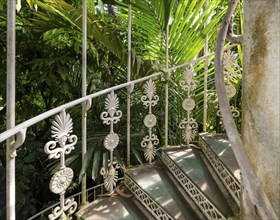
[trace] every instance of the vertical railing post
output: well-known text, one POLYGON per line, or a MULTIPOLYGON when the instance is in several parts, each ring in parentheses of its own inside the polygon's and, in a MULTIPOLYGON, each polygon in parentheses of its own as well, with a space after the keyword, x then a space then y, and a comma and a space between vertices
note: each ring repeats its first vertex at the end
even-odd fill
MULTIPOLYGON (((169 95, 169 87, 170 73, 168 70, 166 73, 165 94, 165 147, 169 146, 168 145, 168 126, 169 110, 169 99, 168 101, 169 95)), ((165 58, 165 65, 166 71, 168 68, 169 52, 168 48, 169 40, 168 42, 169 30, 169 24, 167 24, 166 31, 166 38, 165 40, 166 44, 165 53, 166 51, 165 58)))
MULTIPOLYGON (((131 96, 132 86, 129 86, 127 89, 127 166, 130 166, 130 143, 131 145, 130 141, 131 135, 130 136, 131 122, 131 96)), ((128 7, 128 52, 127 71, 127 82, 130 82, 131 80, 131 4, 129 4, 128 7)))
MULTIPOLYGON (((87 80, 87 0, 83 0, 83 6, 82 27, 82 96, 86 96, 87 80)), ((87 108, 86 103, 83 103, 82 108, 82 161, 84 161, 87 150, 87 108)), ((85 204, 87 200, 86 195, 86 173, 82 178, 82 204, 85 204)))
MULTIPOLYGON (((203 132, 206 132, 207 130, 207 91, 207 84, 208 72, 209 58, 207 57, 205 58, 204 75, 204 91, 203 108, 203 132)), ((208 37, 207 35, 205 39, 204 56, 208 55, 209 49, 208 50, 209 45, 208 44, 208 37)), ((208 5, 208 0, 206 0, 206 8, 208 5)), ((208 22, 206 22, 205 27, 207 26, 208 22)))
MULTIPOLYGON (((208 88, 207 90, 208 72, 209 58, 207 57, 205 58, 204 75, 204 92, 203 109, 203 132, 206 132, 207 130, 207 96, 208 88)), ((205 56, 208 55, 208 37, 207 35, 205 41, 204 54, 205 56)))
MULTIPOLYGON (((16 9, 15 4, 15 0, 7 0, 7 85, 6 89, 7 93, 7 129, 13 128, 15 125, 15 79, 16 75, 15 66, 15 36, 16 38, 15 29, 15 24, 16 14, 15 16, 16 9)), ((6 213, 7 213, 6 217, 8 220, 17 218, 15 217, 16 211, 15 207, 16 203, 15 188, 15 151, 12 147, 13 141, 14 143, 14 138, 9 138, 6 142, 6 213)))

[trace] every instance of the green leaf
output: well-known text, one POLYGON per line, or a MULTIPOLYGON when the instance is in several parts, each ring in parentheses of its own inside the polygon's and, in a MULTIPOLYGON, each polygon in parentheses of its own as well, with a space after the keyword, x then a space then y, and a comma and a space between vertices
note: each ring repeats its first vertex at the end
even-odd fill
POLYGON ((92 170, 92 175, 91 175, 93 180, 94 182, 96 178, 99 173, 100 165, 101 154, 101 150, 99 149, 97 149, 94 153, 93 161, 92 170))
POLYGON ((91 148, 86 152, 84 160, 82 162, 82 167, 79 174, 79 183, 81 183, 82 177, 85 175, 90 162, 94 151, 94 148, 93 147, 91 148))

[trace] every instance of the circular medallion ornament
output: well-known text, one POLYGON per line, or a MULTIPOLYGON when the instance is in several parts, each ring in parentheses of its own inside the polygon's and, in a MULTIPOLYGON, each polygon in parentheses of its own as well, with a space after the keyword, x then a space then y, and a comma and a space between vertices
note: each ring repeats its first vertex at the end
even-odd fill
POLYGON ((56 172, 52 177, 50 181, 49 187, 52 192, 56 194, 59 194, 63 192, 68 188, 72 181, 73 177, 74 174, 72 169, 67 167, 62 170, 56 172))
POLYGON ((157 121, 156 116, 153 114, 148 114, 144 119, 144 123, 147 128, 151 128, 155 126, 157 121))
POLYGON ((230 85, 225 85, 226 94, 228 98, 231 98, 235 96, 236 92, 236 90, 234 86, 230 85))
POLYGON ((108 150, 112 151, 115 147, 116 148, 119 143, 119 136, 115 133, 110 133, 112 134, 108 134, 105 139, 104 142, 104 147, 108 150))
POLYGON ((190 110, 194 109, 195 105, 195 101, 191 98, 187 98, 183 101, 182 106, 186 111, 190 111, 190 110))

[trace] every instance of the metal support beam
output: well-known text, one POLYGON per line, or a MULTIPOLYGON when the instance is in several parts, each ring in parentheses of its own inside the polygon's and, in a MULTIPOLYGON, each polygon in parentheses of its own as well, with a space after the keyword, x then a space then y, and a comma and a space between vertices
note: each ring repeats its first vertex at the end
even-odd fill
MULTIPOLYGON (((83 6, 82 27, 82 97, 86 96, 87 80, 87 0, 83 0, 83 6)), ((82 105, 82 161, 84 161, 87 150, 87 106, 85 101, 82 105)), ((82 178, 82 204, 84 204, 87 202, 86 193, 86 173, 82 178)))
MULTIPOLYGON (((169 110, 168 111, 169 103, 169 87, 170 73, 168 70, 166 73, 165 94, 165 147, 169 146, 168 145, 168 126, 169 110)), ((168 68, 169 52, 168 48, 169 40, 168 42, 169 32, 169 24, 167 24, 166 31, 166 37, 165 42, 166 40, 166 46, 165 50, 166 54, 165 61, 165 65, 166 71, 168 68)))
MULTIPOLYGON (((131 135, 130 136, 131 122, 131 93, 132 91, 131 86, 134 86, 132 85, 127 88, 127 166, 130 166, 130 143, 131 145, 130 141, 131 135)), ((130 82, 131 80, 131 6, 129 3, 128 8, 128 52, 127 71, 127 82, 130 82)))
MULTIPOLYGON (((208 72, 209 58, 207 57, 205 58, 204 71, 204 93, 203 110, 203 132, 206 132, 207 130, 207 84, 208 72)), ((204 55, 207 56, 208 54, 208 36, 206 36, 205 43, 204 51, 204 55)))
MULTIPOLYGON (((16 99, 15 90, 16 86, 15 85, 15 79, 16 75, 15 66, 15 42, 16 34, 15 30, 16 8, 15 0, 7 0, 7 130, 13 128, 15 125, 15 97, 16 99)), ((15 208, 16 204, 15 189, 15 158, 10 155, 16 155, 15 149, 11 148, 14 142, 14 137, 10 137, 6 142, 6 213, 7 211, 6 219, 8 220, 16 218, 15 214, 16 212, 15 208)))

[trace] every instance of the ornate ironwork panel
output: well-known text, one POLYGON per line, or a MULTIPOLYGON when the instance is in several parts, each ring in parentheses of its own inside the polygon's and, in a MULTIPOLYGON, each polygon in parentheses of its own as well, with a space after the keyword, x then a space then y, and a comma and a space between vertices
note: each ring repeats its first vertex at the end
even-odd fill
POLYGON ((151 79, 148 80, 144 86, 144 91, 145 95, 141 97, 141 102, 142 100, 144 107, 148 107, 149 111, 148 115, 145 116, 144 121, 145 126, 149 129, 149 134, 142 139, 141 145, 144 149, 144 155, 146 160, 151 164, 156 154, 156 150, 155 146, 159 144, 159 140, 157 136, 158 135, 152 134, 152 130, 154 126, 155 126, 157 122, 157 118, 156 117, 152 112, 152 107, 156 105, 159 100, 159 96, 157 95, 156 94, 156 87, 154 81, 151 79))
POLYGON ((240 184, 239 182, 225 166, 212 150, 208 147, 204 140, 200 137, 199 139, 200 145, 204 153, 211 164, 215 171, 222 181, 224 185, 228 190, 234 199, 238 206, 240 206, 240 195, 241 191, 240 184))
POLYGON ((222 219, 226 220, 226 219, 223 215, 207 198, 193 182, 189 179, 187 175, 185 175, 183 171, 175 164, 167 154, 163 151, 162 154, 162 158, 164 162, 168 168, 179 182, 188 194, 196 204, 203 213, 208 220, 222 220, 222 219))
MULTIPOLYGON (((223 61, 224 67, 225 87, 226 93, 229 100, 235 96, 237 92, 235 85, 236 78, 241 76, 240 72, 240 68, 238 64, 237 63, 237 55, 234 54, 231 50, 227 50, 224 54, 223 61)), ((235 118, 237 118, 240 116, 240 112, 239 111, 236 107, 232 106, 231 107, 232 116, 235 118)), ((220 119, 220 124, 222 129, 224 129, 223 121, 221 120, 220 119)), ((221 118, 221 112, 222 111, 218 110, 217 115, 218 116, 221 118)))
POLYGON ((49 186, 51 191, 56 194, 60 194, 60 206, 55 207, 52 213, 48 217, 52 220, 59 218, 60 219, 66 219, 72 215, 75 211, 77 207, 77 202, 73 198, 65 199, 65 194, 66 190, 70 185, 72 181, 74 174, 72 169, 65 166, 65 155, 69 154, 74 148, 74 146, 77 142, 77 135, 70 135, 73 131, 73 123, 71 117, 63 110, 60 114, 55 116, 55 120, 52 122, 51 131, 52 135, 51 136, 55 141, 48 141, 44 147, 44 151, 49 154, 48 159, 60 159, 60 169, 52 177, 49 186), (66 212, 68 213, 66 216, 66 212))
POLYGON ((191 117, 191 112, 195 107, 195 100, 190 96, 192 96, 191 91, 192 93, 195 89, 197 85, 197 81, 195 81, 193 77, 194 75, 194 70, 192 66, 188 66, 184 72, 184 80, 180 82, 181 87, 185 90, 187 91, 187 98, 184 99, 182 105, 183 109, 187 112, 187 117, 182 119, 179 125, 179 128, 183 130, 183 138, 188 147, 193 146, 190 142, 193 141, 197 133, 197 129, 198 125, 195 119, 191 117))
POLYGON ((108 94, 105 100, 105 107, 106 111, 102 112, 100 117, 102 118, 104 124, 109 125, 110 125, 110 132, 105 138, 103 143, 105 148, 110 152, 110 160, 109 160, 107 168, 103 167, 101 169, 99 174, 103 175, 105 188, 111 193, 116 186, 116 184, 118 177, 118 171, 116 170, 120 168, 116 160, 113 155, 113 152, 119 143, 119 135, 114 132, 114 128, 113 125, 120 121, 121 116, 122 118, 122 113, 119 109, 118 111, 119 105, 119 100, 116 94, 112 91, 112 92, 108 94))
POLYGON ((126 175, 125 174, 124 182, 125 184, 129 189, 135 196, 143 205, 156 219, 163 220, 169 220, 174 219, 159 205, 151 198, 149 196, 141 187, 130 178, 126 175))

